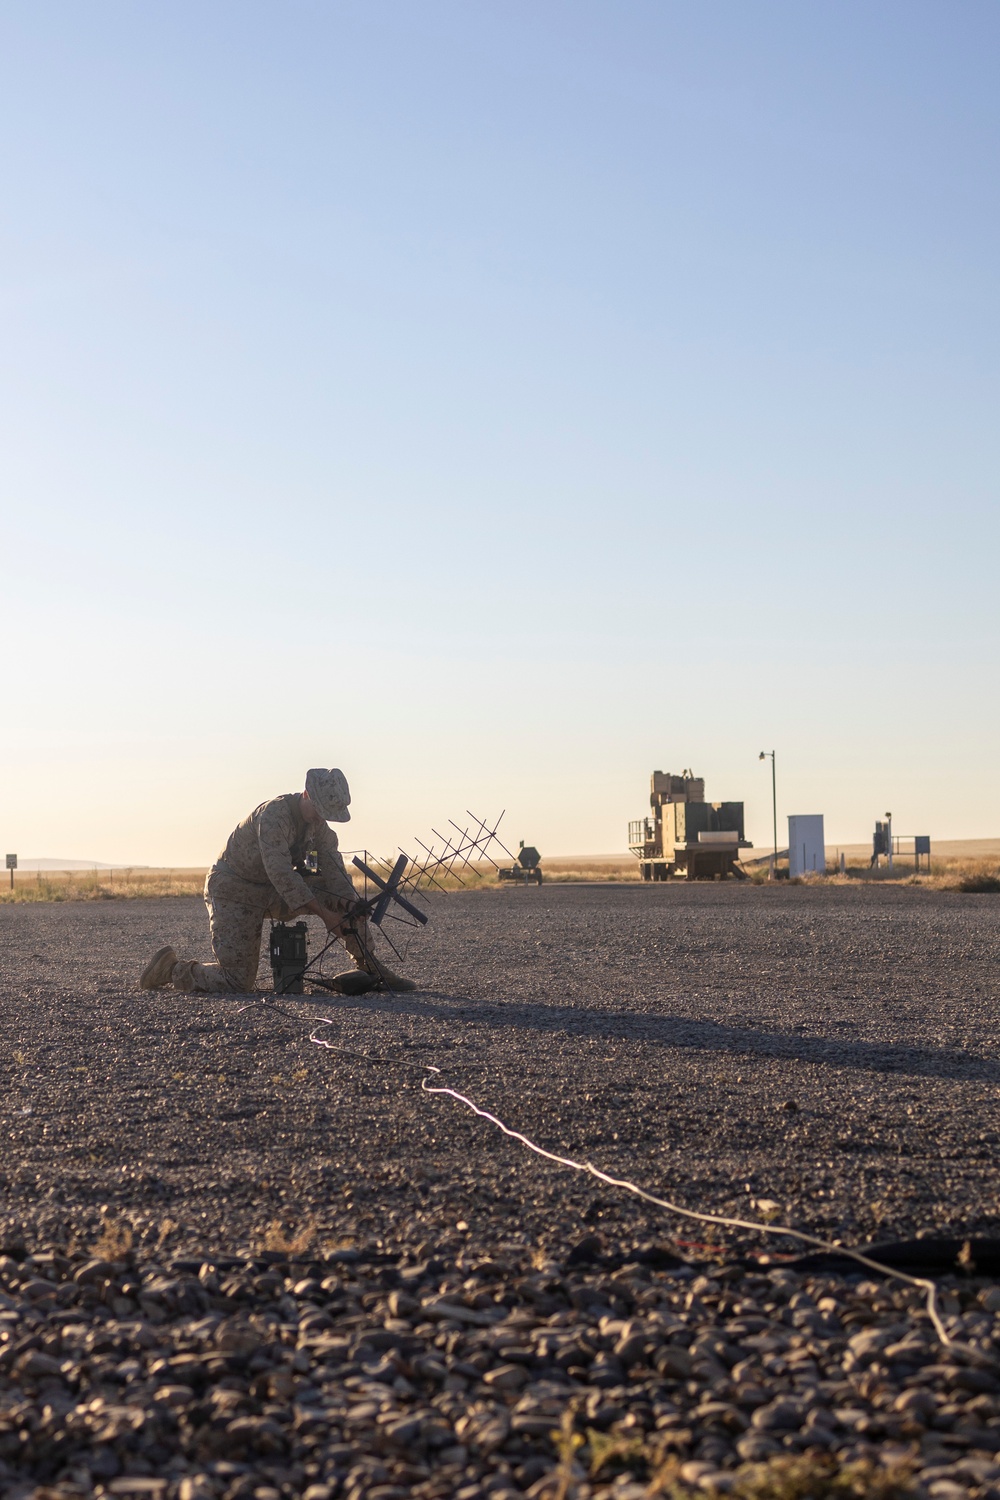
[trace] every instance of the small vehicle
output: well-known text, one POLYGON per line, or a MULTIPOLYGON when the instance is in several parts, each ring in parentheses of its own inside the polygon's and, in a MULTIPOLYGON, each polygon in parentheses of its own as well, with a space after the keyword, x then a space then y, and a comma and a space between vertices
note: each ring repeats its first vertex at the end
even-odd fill
POLYGON ((534 883, 541 886, 543 878, 540 868, 540 853, 532 846, 525 846, 523 839, 520 843, 517 864, 509 868, 500 868, 498 874, 500 881, 517 881, 523 884, 534 883))

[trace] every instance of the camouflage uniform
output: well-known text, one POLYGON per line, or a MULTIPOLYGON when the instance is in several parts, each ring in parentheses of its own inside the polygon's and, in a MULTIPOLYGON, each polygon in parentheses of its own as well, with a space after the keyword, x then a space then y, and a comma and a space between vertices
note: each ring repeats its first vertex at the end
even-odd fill
MULTIPOLYGON (((282 921, 299 914, 314 899, 342 914, 357 897, 339 850, 337 836, 326 822, 309 824, 301 812, 301 794, 295 792, 266 801, 238 825, 208 875, 205 888, 215 963, 182 960, 173 967, 170 983, 184 991, 248 993, 254 988, 259 963, 262 927, 266 916, 282 921), (304 859, 310 852, 317 855, 318 874, 303 874, 304 859)), ((359 967, 366 967, 367 935, 363 921, 342 937, 345 945, 359 967)))

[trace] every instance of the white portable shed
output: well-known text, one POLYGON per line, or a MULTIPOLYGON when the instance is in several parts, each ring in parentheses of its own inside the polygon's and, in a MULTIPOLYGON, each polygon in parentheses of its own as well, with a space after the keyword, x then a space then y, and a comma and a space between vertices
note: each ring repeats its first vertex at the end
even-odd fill
POLYGON ((810 815, 788 815, 788 828, 789 872, 791 877, 814 873, 826 873, 824 830, 824 816, 820 814, 810 815))

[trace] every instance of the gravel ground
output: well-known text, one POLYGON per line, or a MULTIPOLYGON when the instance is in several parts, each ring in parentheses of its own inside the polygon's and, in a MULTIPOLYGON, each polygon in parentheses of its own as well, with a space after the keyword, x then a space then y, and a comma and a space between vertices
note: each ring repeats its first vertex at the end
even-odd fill
MULTIPOLYGON (((0 1492, 263 1500, 576 1494, 638 1500, 656 1469, 701 1492, 744 1483, 746 1463, 795 1454, 885 1465, 908 1455, 919 1494, 1000 1496, 1000 1377, 936 1345, 917 1292, 889 1283, 754 1263, 764 1239, 716 1236, 537 1159, 450 1100, 420 1092, 422 1064, 549 1148, 582 1156, 695 1208, 771 1217, 850 1244, 943 1230, 962 1235, 1000 1232, 996 1171, 998 916, 997 899, 891 888, 683 886, 558 886, 442 896, 404 965, 424 986, 414 995, 286 1000, 283 1013, 234 998, 139 994, 135 975, 159 942, 207 957, 205 911, 190 899, 0 908, 3 1151, 0 1179, 0 1492), (338 1047, 407 1061, 408 1070, 318 1049, 308 1039, 319 1016, 338 1047)), ((1000 1352, 1000 1289, 971 1275, 942 1280, 948 1316, 965 1339, 1000 1352)))

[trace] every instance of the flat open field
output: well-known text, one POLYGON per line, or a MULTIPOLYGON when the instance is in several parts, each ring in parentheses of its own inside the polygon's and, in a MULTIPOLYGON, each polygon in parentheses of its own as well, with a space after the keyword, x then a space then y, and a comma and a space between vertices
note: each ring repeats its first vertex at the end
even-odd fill
MULTIPOLYGON (((288 1016, 238 998, 139 993, 135 976, 153 948, 168 940, 185 956, 208 956, 205 910, 198 899, 9 906, 0 910, 1 1246, 5 1246, 0 1375, 35 1410, 46 1373, 71 1405, 87 1393, 148 1409, 170 1372, 141 1349, 201 1350, 196 1378, 176 1380, 145 1440, 83 1432, 44 1450, 0 1439, 11 1494, 32 1475, 127 1492, 128 1475, 166 1475, 173 1496, 299 1495, 312 1483, 357 1496, 542 1493, 557 1455, 545 1427, 571 1406, 586 1424, 646 1441, 614 1495, 644 1494, 656 1434, 684 1433, 659 1453, 719 1474, 751 1456, 809 1451, 806 1406, 830 1413, 818 1451, 881 1462, 906 1449, 963 1495, 1000 1480, 1000 1381, 984 1374, 958 1397, 913 1293, 772 1272, 702 1281, 692 1304, 690 1273, 636 1263, 636 1247, 711 1241, 714 1234, 535 1158, 451 1100, 420 1092, 423 1064, 549 1149, 582 1157, 697 1209, 781 1219, 848 1243, 933 1230, 1000 1232, 1000 899, 898 886, 548 886, 441 895, 402 967, 423 985, 417 994, 285 1000, 288 1016), (869 1356, 850 1355, 848 1304, 863 1307, 855 1323, 915 1330, 924 1347, 884 1373, 893 1401, 914 1382, 931 1407, 883 1422, 869 1356), (799 1287, 819 1345, 798 1360, 745 1347, 799 1287), (203 1343, 229 1358, 235 1437, 206 1440, 184 1401, 204 1403, 213 1372, 203 1343), (363 1428, 422 1413, 409 1443, 354 1437, 342 1403, 351 1382, 380 1386, 363 1428), (696 1342, 753 1305, 764 1322, 730 1329, 698 1374, 696 1342), (110 1354, 89 1364, 56 1329, 79 1325, 82 1342, 107 1323, 110 1354), (344 1048, 405 1060, 409 1070, 323 1051, 308 1040, 318 1017, 322 1034, 344 1048), (293 1441, 308 1401, 325 1405, 324 1446, 293 1441), (225 1315, 246 1329, 246 1358, 217 1333, 225 1315), (753 1424, 776 1400, 801 1401, 797 1417, 753 1424), (590 1234, 600 1241, 582 1250, 605 1263, 572 1270, 571 1248, 590 1234), (59 1252, 26 1266, 42 1291, 23 1292, 25 1248, 59 1252), (239 1293, 225 1291, 226 1257, 243 1257, 239 1293), (73 1283, 101 1233, 102 1270, 73 1283), (699 1419, 707 1387, 733 1412, 699 1419), (73 1375, 31 1360, 50 1347, 73 1375), (495 1444, 475 1435, 494 1416, 504 1431, 495 1444), (367 1325, 381 1330, 372 1350, 358 1344, 367 1325), (587 1346, 557 1359, 570 1334, 587 1346), (928 1413, 954 1408, 936 1428, 928 1413)), ((993 1337, 975 1282, 949 1306, 965 1336, 993 1337)), ((601 1475, 592 1444, 577 1461, 568 1493, 603 1495, 621 1457, 601 1475)), ((807 1323, 778 1311, 779 1341, 807 1323)), ((731 1254, 764 1247, 740 1232, 731 1254)))
MULTIPOLYGON (((0 882, 0 906, 85 900, 96 901, 203 895, 206 868, 172 868, 41 870, 19 868, 11 882, 0 882)), ((869 870, 870 845, 826 846, 829 879, 908 881, 929 888, 958 890, 974 876, 995 882, 999 876, 1000 838, 934 842, 931 871, 913 872, 913 855, 899 855, 893 869, 869 870), (843 853, 847 867, 844 878, 835 873, 843 853)), ((630 852, 616 854, 550 855, 542 858, 541 867, 547 883, 640 882, 639 863, 630 852)), ((744 852, 744 868, 757 882, 765 877, 769 853, 760 847, 744 852)), ((497 867, 487 861, 474 866, 474 877, 461 873, 480 887, 501 885, 497 867)), ((460 890, 464 880, 439 875, 451 889, 460 890)), ((375 862, 391 869, 392 858, 375 862)), ((780 859, 787 867, 787 851, 781 851, 780 859)))
MULTIPOLYGON (((690 1205, 747 1208, 749 1188, 784 1204, 792 1215, 842 1235, 943 1225, 1000 1224, 994 1126, 1000 1091, 1000 900, 899 889, 750 888, 683 884, 665 889, 534 888, 440 897, 427 932, 414 940, 406 965, 424 988, 417 994, 287 1002, 298 1017, 335 1016, 331 1037, 350 1048, 440 1064, 466 1091, 547 1145, 598 1156, 603 1167, 676 1189, 690 1205)), ((43 1228, 105 1204, 168 1213, 199 1248, 247 1241, 276 1212, 343 1237, 365 1223, 369 1202, 394 1220, 428 1208, 412 1177, 417 1168, 460 1178, 441 1198, 438 1233, 467 1218, 475 1236, 507 1236, 507 1223, 544 1244, 578 1231, 594 1188, 531 1161, 453 1105, 421 1095, 418 1076, 333 1056, 309 1044, 307 1029, 233 999, 139 993, 134 980, 149 950, 168 940, 183 954, 209 956, 203 903, 187 900, 27 907, 2 911, 3 1112, 16 1157, 8 1204, 43 1228), (504 1209, 463 1184, 504 1172, 504 1209)), ((644 1214, 621 1207, 594 1210, 623 1232, 644 1214)))

